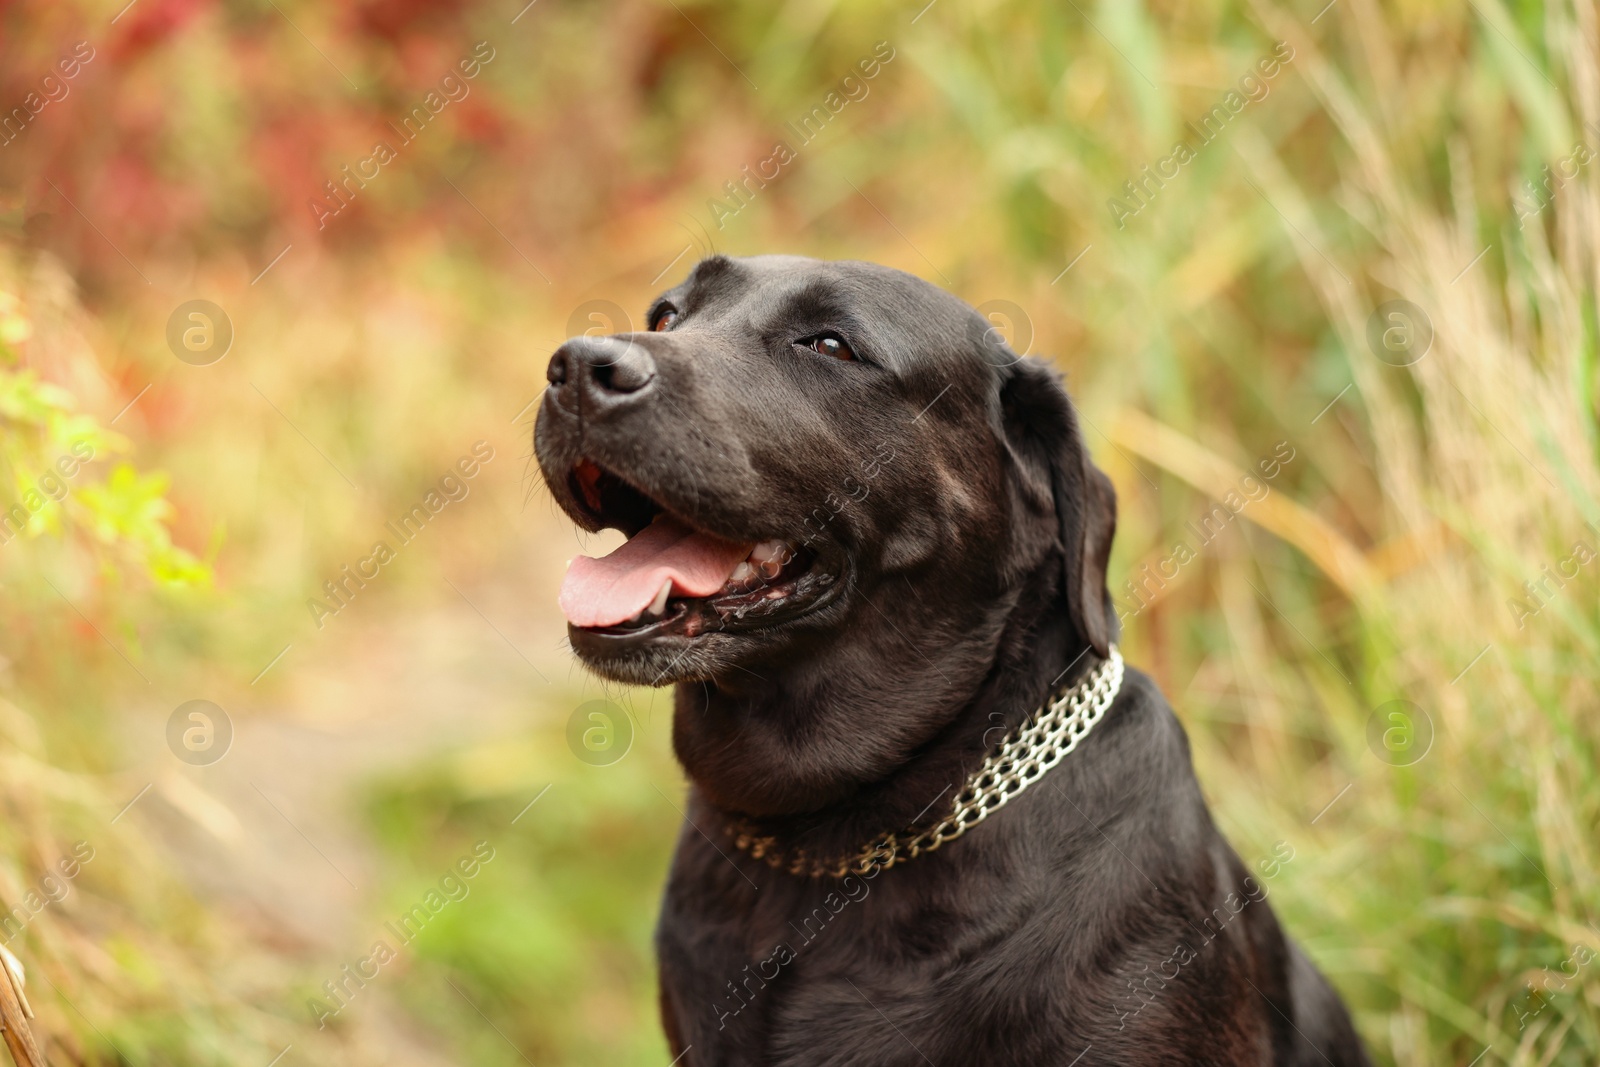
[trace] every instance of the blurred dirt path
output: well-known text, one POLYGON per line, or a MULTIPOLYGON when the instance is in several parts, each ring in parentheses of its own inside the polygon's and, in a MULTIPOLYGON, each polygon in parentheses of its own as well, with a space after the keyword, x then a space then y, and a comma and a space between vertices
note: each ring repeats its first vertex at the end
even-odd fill
MULTIPOLYGON (((298 642, 273 670, 283 674, 258 707, 234 711, 235 736, 227 756, 210 767, 178 767, 163 750, 152 766, 167 766, 140 815, 168 843, 175 862, 203 899, 281 948, 286 957, 334 980, 342 966, 367 955, 382 930, 385 864, 371 842, 359 809, 362 790, 373 778, 466 744, 524 733, 539 709, 599 695, 599 683, 573 666, 555 601, 551 560, 482 568, 492 581, 446 583, 426 606, 399 611, 380 600, 353 603, 312 640, 298 642)), ((428 1038, 385 992, 381 978, 359 993, 345 1019, 388 1063, 426 1065, 448 1062, 427 1051, 428 1038)))

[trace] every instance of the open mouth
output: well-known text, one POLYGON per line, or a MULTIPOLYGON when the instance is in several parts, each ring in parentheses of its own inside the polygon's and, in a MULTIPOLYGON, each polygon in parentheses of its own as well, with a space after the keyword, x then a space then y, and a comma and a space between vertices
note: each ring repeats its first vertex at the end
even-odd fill
POLYGON ((596 528, 617 528, 629 536, 628 541, 604 558, 576 557, 571 563, 560 592, 560 604, 573 630, 591 638, 608 638, 607 644, 641 641, 665 636, 694 637, 710 632, 740 632, 769 627, 798 617, 820 606, 837 585, 838 569, 823 564, 826 551, 774 537, 742 542, 694 526, 628 482, 588 460, 581 460, 567 476, 575 505, 596 528))

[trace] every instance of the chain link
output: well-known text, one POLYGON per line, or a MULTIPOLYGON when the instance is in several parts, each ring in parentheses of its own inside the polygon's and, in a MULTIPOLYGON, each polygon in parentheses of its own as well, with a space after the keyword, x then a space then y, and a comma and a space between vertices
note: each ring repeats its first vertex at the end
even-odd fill
POLYGON ((1006 805, 1071 753, 1103 717, 1120 692, 1124 669, 1119 649, 1113 644, 1109 655, 1083 681, 1046 703, 1019 732, 1004 741, 969 779, 954 801, 950 814, 932 827, 915 833, 907 830, 882 834, 852 857, 832 863, 812 857, 798 847, 786 856, 775 837, 754 835, 749 824, 741 823, 728 827, 736 846, 775 868, 797 875, 841 878, 851 874, 864 875, 902 863, 956 839, 1006 805))

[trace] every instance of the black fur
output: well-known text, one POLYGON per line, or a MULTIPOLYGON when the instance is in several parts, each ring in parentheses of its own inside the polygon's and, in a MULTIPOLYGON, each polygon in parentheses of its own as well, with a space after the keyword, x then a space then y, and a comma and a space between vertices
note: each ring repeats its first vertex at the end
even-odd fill
POLYGON ((913 277, 878 266, 783 257, 710 258, 657 303, 679 312, 670 331, 571 341, 557 354, 535 434, 539 461, 558 502, 590 529, 615 518, 581 501, 569 476, 581 459, 597 464, 691 524, 733 540, 804 542, 813 569, 770 620, 693 615, 636 638, 573 630, 573 646, 596 672, 629 682, 677 683, 674 746, 693 784, 658 928, 663 1022, 682 1065, 1360 1065, 1368 1062, 1339 998, 1276 924, 1263 880, 1250 874, 1214 826, 1193 774, 1183 730, 1150 679, 1130 668, 1118 701, 1079 748, 1010 805, 945 848, 874 875, 816 879, 782 873, 734 847, 731 829, 742 820, 816 856, 848 856, 881 832, 935 821, 985 754, 1056 690, 1086 673, 1117 637, 1104 575, 1116 519, 1111 483, 1092 464, 1066 391, 1045 364, 1013 355, 965 303, 913 277), (794 343, 828 330, 844 338, 860 359, 846 363, 794 343))

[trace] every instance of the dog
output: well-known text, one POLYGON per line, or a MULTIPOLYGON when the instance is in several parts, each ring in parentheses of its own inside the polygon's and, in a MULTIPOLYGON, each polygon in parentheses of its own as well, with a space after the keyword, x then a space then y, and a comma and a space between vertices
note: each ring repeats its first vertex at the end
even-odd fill
POLYGON ((1117 514, 1112 484, 1092 463, 1071 400, 1048 364, 1016 355, 969 305, 916 277, 878 265, 783 256, 711 257, 650 306, 646 331, 570 339, 554 353, 534 434, 539 468, 559 506, 583 529, 619 528, 630 540, 608 557, 572 561, 560 594, 575 655, 607 680, 675 688, 673 747, 692 784, 656 932, 662 1018, 675 1063, 704 1067, 747 1065, 1368 1065, 1343 1002, 1274 918, 1266 890, 1219 833, 1201 796, 1182 727, 1149 677, 1122 665, 1106 573, 1117 514))

